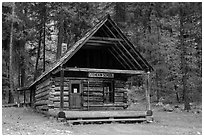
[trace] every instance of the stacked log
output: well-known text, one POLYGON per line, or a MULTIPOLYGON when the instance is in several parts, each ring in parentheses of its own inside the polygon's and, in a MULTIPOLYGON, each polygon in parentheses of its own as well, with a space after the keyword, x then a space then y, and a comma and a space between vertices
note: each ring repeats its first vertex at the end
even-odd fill
POLYGON ((48 79, 42 82, 36 86, 35 99, 35 104, 34 102, 36 109, 44 110, 47 110, 48 108, 49 100, 49 96, 50 90, 52 85, 50 84, 52 83, 51 80, 52 79, 48 79))
MULTIPOLYGON (((50 78, 42 82, 36 86, 35 103, 36 108, 41 110, 43 109, 48 110, 46 109, 60 108, 60 99, 61 84, 60 77, 55 77, 57 78, 50 78)), ((103 80, 95 80, 97 79, 91 80, 89 78, 89 83, 88 80, 82 80, 82 102, 84 107, 88 107, 87 106, 91 107, 97 106, 106 107, 104 100, 105 100, 103 82, 103 80)), ((110 103, 113 105, 111 106, 118 105, 122 105, 127 102, 127 90, 123 87, 125 87, 125 82, 123 81, 116 80, 114 83, 114 103, 110 103)), ((64 108, 67 109, 69 108, 69 99, 70 81, 68 78, 64 78, 64 99, 63 97, 64 103, 64 108)))
POLYGON ((127 103, 127 90, 123 87, 125 87, 125 81, 122 81, 116 80, 114 85, 115 89, 115 94, 114 99, 115 103, 127 103))
POLYGON ((52 83, 49 95, 49 104, 48 105, 49 109, 53 109, 54 107, 54 101, 55 87, 54 82, 52 82, 52 83))
POLYGON ((82 84, 83 84, 83 90, 82 88, 83 94, 82 93, 83 99, 83 106, 85 107, 90 106, 103 105, 104 98, 103 93, 103 84, 101 80, 89 80, 89 84, 87 80, 84 80, 82 84))
MULTIPOLYGON (((55 108, 60 108, 60 98, 61 84, 60 77, 55 77, 57 78, 53 78, 53 81, 52 92, 50 96, 49 100, 52 101, 52 107, 55 108)), ((63 91, 64 97, 64 106, 65 110, 67 108, 69 108, 69 80, 68 78, 64 78, 64 93, 63 91)))
MULTIPOLYGON (((83 106, 85 106, 85 107, 89 105, 90 107, 95 106, 102 107, 106 106, 104 102, 105 97, 104 94, 103 81, 97 80, 95 80, 89 81, 89 84, 88 83, 88 81, 84 80, 83 83, 83 106)), ((114 86, 114 104, 113 102, 111 106, 116 106, 114 105, 120 104, 122 107, 124 103, 127 103, 127 90, 123 87, 125 87, 125 81, 116 80, 114 86)))

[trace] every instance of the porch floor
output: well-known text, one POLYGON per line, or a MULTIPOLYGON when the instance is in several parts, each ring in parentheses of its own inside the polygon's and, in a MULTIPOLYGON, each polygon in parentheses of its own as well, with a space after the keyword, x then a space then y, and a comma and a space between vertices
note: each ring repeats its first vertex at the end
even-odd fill
POLYGON ((67 118, 71 118, 76 117, 80 118, 85 117, 96 117, 94 118, 101 117, 129 117, 138 116, 136 117, 144 116, 146 115, 146 111, 141 111, 125 110, 105 110, 103 111, 64 111, 66 115, 67 118))
MULTIPOLYGON (((74 110, 70 111, 71 110, 67 111, 62 111, 65 112, 66 120, 69 123, 79 123, 96 122, 124 122, 137 121, 135 122, 142 121, 146 121, 146 111, 142 111, 126 110, 113 110, 95 111, 72 111, 74 110)), ((54 113, 57 114, 59 113, 54 113)))

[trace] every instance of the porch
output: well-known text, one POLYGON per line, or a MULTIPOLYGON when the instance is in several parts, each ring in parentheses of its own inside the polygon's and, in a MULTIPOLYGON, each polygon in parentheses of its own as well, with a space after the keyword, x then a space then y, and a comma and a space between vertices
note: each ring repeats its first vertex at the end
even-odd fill
POLYGON ((121 122, 140 122, 149 121, 152 116, 146 111, 125 110, 96 110, 90 111, 84 110, 78 111, 80 110, 71 110, 63 111, 64 114, 60 115, 60 111, 58 110, 50 110, 48 115, 54 117, 55 117, 58 119, 66 121, 69 124, 75 124, 94 123, 102 123, 121 122))

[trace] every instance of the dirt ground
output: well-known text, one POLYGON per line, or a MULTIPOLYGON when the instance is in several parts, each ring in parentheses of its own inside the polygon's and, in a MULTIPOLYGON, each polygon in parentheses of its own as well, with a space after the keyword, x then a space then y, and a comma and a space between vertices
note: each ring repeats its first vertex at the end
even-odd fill
POLYGON ((62 122, 57 122, 56 119, 47 117, 42 114, 35 112, 29 108, 24 108, 9 107, 5 108, 2 108, 2 134, 5 135, 13 134, 18 135, 59 135, 63 134, 82 135, 137 135, 202 135, 202 113, 182 112, 169 112, 154 110, 154 122, 150 123, 130 123, 126 124, 122 123, 100 124, 81 124, 69 126, 62 122))

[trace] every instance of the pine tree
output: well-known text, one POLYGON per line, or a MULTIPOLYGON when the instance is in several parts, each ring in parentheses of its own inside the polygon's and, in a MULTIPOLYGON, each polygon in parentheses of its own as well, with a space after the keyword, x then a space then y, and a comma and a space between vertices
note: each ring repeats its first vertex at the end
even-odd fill
POLYGON ((9 72, 10 76, 9 74, 10 87, 11 99, 9 95, 9 103, 13 103, 13 97, 11 96, 14 96, 14 83, 13 79, 14 81, 13 76, 13 30, 14 32, 13 28, 14 30, 13 26, 14 22, 15 10, 15 3, 12 3, 12 15, 11 26, 10 39, 9 54, 10 52, 9 57, 9 64, 10 62, 9 67, 9 72))

